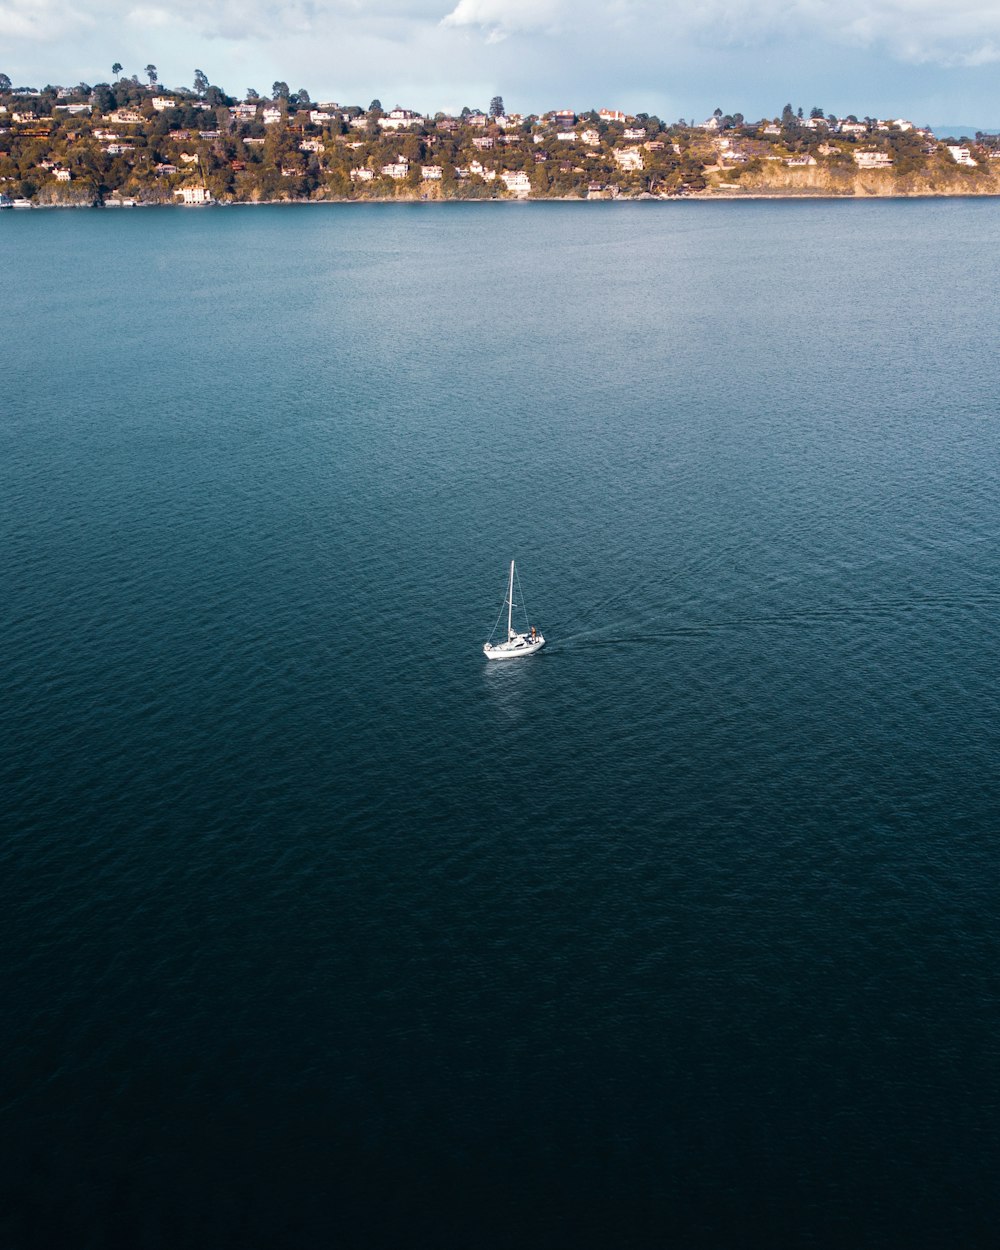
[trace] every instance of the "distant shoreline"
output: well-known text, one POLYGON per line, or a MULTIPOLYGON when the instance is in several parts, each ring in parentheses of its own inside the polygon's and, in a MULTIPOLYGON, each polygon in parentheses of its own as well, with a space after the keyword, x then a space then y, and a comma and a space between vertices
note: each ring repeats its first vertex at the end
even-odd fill
POLYGON ((251 200, 241 201, 216 201, 210 204, 188 205, 168 201, 158 202, 71 204, 63 203, 0 206, 0 218, 5 215, 17 216, 29 210, 56 211, 153 209, 177 210, 181 212, 281 206, 288 207, 358 205, 403 205, 412 206, 554 204, 668 204, 755 201, 812 201, 855 202, 957 199, 1000 199, 1000 191, 975 192, 964 190, 955 192, 931 191, 891 194, 839 194, 809 191, 797 192, 759 192, 733 193, 716 191, 675 196, 640 195, 589 199, 576 196, 552 197, 521 197, 516 199, 392 197, 251 200))

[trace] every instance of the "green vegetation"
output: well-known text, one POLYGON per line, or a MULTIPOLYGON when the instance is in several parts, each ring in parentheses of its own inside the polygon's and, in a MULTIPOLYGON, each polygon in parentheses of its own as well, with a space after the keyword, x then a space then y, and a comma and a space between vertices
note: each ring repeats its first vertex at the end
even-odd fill
POLYGON ((466 106, 459 117, 423 117, 403 109, 385 110, 377 98, 367 107, 313 102, 307 89, 276 80, 267 99, 250 87, 240 102, 195 69, 192 88, 164 89, 153 64, 145 66, 146 83, 113 63, 113 82, 38 89, 14 86, 0 73, 0 195, 45 204, 151 203, 355 199, 599 198, 728 194, 900 194, 997 193, 1000 139, 983 134, 950 150, 927 132, 902 121, 840 119, 786 104, 776 118, 751 122, 717 108, 705 124, 667 123, 653 115, 626 116, 612 111, 521 116, 506 114, 502 96, 493 96, 486 112, 466 106))

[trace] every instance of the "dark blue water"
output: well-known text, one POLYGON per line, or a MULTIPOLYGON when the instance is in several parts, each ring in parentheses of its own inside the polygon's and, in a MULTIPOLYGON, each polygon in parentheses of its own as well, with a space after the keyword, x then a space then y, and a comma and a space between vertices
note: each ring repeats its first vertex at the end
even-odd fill
POLYGON ((933 1246, 994 1244, 1000 1103, 1000 780, 998 772, 1000 362, 994 349, 1000 207, 989 201, 866 204, 353 206, 3 215, 0 234, 4 315, 0 495, 3 1090, 0 1243, 7 1247, 933 1246), (529 661, 489 666, 482 655, 512 555, 547 649, 529 661))

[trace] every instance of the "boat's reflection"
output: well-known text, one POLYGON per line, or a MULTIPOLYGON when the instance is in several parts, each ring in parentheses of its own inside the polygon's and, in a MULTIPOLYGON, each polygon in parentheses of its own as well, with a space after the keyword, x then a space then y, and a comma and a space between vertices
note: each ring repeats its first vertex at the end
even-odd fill
POLYGON ((494 710, 501 718, 513 723, 523 720, 538 688, 539 666, 543 661, 544 651, 530 655, 504 660, 484 661, 482 667, 485 693, 494 710))

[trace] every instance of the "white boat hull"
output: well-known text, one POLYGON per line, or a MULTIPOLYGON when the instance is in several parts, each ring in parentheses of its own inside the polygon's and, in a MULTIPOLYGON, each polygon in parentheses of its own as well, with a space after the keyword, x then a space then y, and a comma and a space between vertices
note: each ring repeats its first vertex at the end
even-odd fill
POLYGON ((533 641, 528 635, 520 634, 506 642, 495 645, 485 644, 483 648, 484 653, 488 659, 497 660, 516 658, 533 654, 544 646, 545 640, 541 634, 536 634, 533 641))

